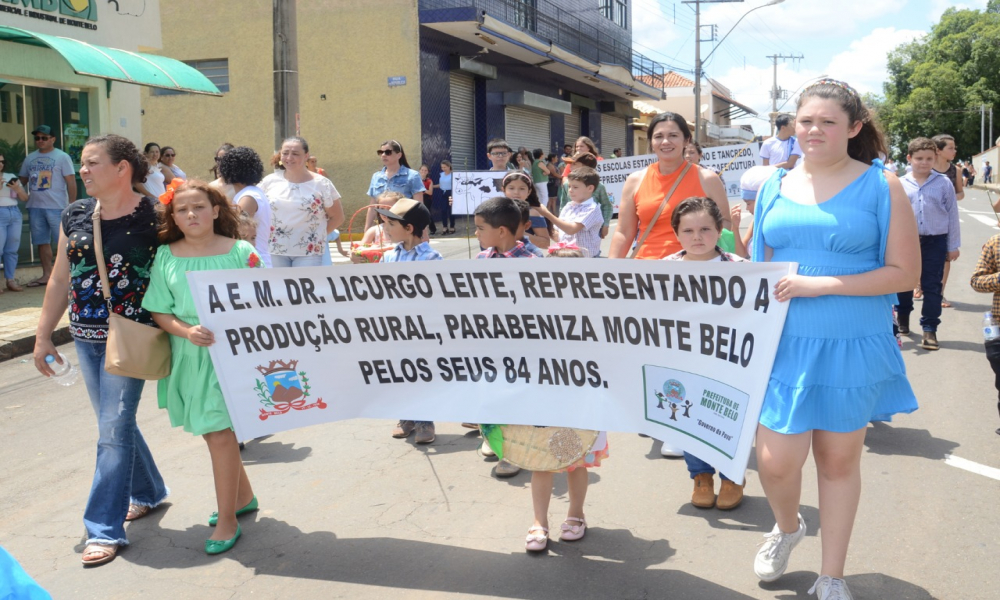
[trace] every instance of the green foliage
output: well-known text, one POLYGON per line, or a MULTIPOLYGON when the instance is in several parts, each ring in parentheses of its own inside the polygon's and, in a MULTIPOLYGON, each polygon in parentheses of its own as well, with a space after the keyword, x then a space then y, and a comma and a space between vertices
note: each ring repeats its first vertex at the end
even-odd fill
POLYGON ((0 138, 0 153, 5 157, 5 161, 4 169, 8 172, 16 174, 18 173, 25 158, 26 158, 25 143, 23 138, 16 141, 11 141, 0 138))
POLYGON ((929 137, 941 133, 949 133, 956 138, 959 158, 968 158, 980 151, 980 105, 995 106, 1000 119, 1000 0, 990 0, 986 11, 948 9, 928 35, 921 39, 899 46, 888 55, 889 80, 884 84, 885 99, 875 103, 879 118, 888 135, 890 144, 897 158, 903 158, 909 140, 921 136, 929 137))

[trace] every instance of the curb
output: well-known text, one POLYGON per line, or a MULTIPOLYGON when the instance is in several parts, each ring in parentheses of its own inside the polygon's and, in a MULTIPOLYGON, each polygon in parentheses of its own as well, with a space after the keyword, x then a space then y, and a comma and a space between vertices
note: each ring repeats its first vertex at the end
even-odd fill
MULTIPOLYGON (((19 339, 1 343, 0 346, 0 363, 9 360, 28 354, 32 354, 34 348, 36 336, 31 335, 19 339)), ((53 344, 58 346, 72 341, 68 326, 64 326, 55 330, 52 335, 53 344)))

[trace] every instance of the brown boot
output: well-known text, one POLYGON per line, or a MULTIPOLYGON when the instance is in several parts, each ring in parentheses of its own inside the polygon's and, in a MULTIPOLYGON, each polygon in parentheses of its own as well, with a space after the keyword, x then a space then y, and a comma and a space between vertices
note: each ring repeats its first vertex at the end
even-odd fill
POLYGON ((936 336, 936 332, 925 331, 922 338, 921 347, 926 350, 938 350, 939 346, 938 341, 936 336))
POLYGON ((692 496, 692 503, 695 507, 702 508, 712 508, 716 502, 716 497, 714 491, 714 479, 712 473, 700 473, 694 477, 694 488, 692 496))
POLYGON ((739 486, 730 480, 722 480, 717 502, 715 507, 721 510, 731 510, 739 506, 743 500, 745 484, 739 486))

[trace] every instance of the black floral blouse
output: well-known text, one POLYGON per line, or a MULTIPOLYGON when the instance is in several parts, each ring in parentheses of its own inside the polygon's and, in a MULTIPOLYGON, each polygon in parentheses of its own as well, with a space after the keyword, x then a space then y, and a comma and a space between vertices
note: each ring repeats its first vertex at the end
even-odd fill
MULTIPOLYGON (((155 326, 150 313, 142 309, 142 301, 149 282, 150 272, 158 244, 157 237, 158 217, 153 199, 144 197, 132 214, 112 220, 102 220, 103 252, 107 265, 109 283, 112 288, 112 311, 140 323, 155 326)), ((84 199, 71 204, 62 212, 62 227, 68 238, 67 251, 70 270, 70 333, 77 340, 88 342, 104 342, 108 334, 108 310, 105 296, 101 292, 102 287, 94 249, 93 222, 94 199, 84 199)))

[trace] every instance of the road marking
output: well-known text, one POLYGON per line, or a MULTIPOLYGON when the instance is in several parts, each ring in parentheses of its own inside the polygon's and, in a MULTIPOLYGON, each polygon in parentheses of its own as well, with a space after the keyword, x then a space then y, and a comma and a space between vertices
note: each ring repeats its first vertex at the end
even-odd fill
POLYGON ((993 215, 995 214, 991 211, 975 211, 966 209, 960 206, 959 210, 963 213, 974 214, 993 215))
POLYGON ((981 475, 1000 481, 1000 469, 987 466, 965 459, 950 454, 946 454, 944 461, 947 464, 967 471, 981 475))
POLYGON ((978 214, 970 213, 969 216, 978 221, 988 226, 993 227, 998 227, 998 224, 996 218, 991 218, 978 214))

